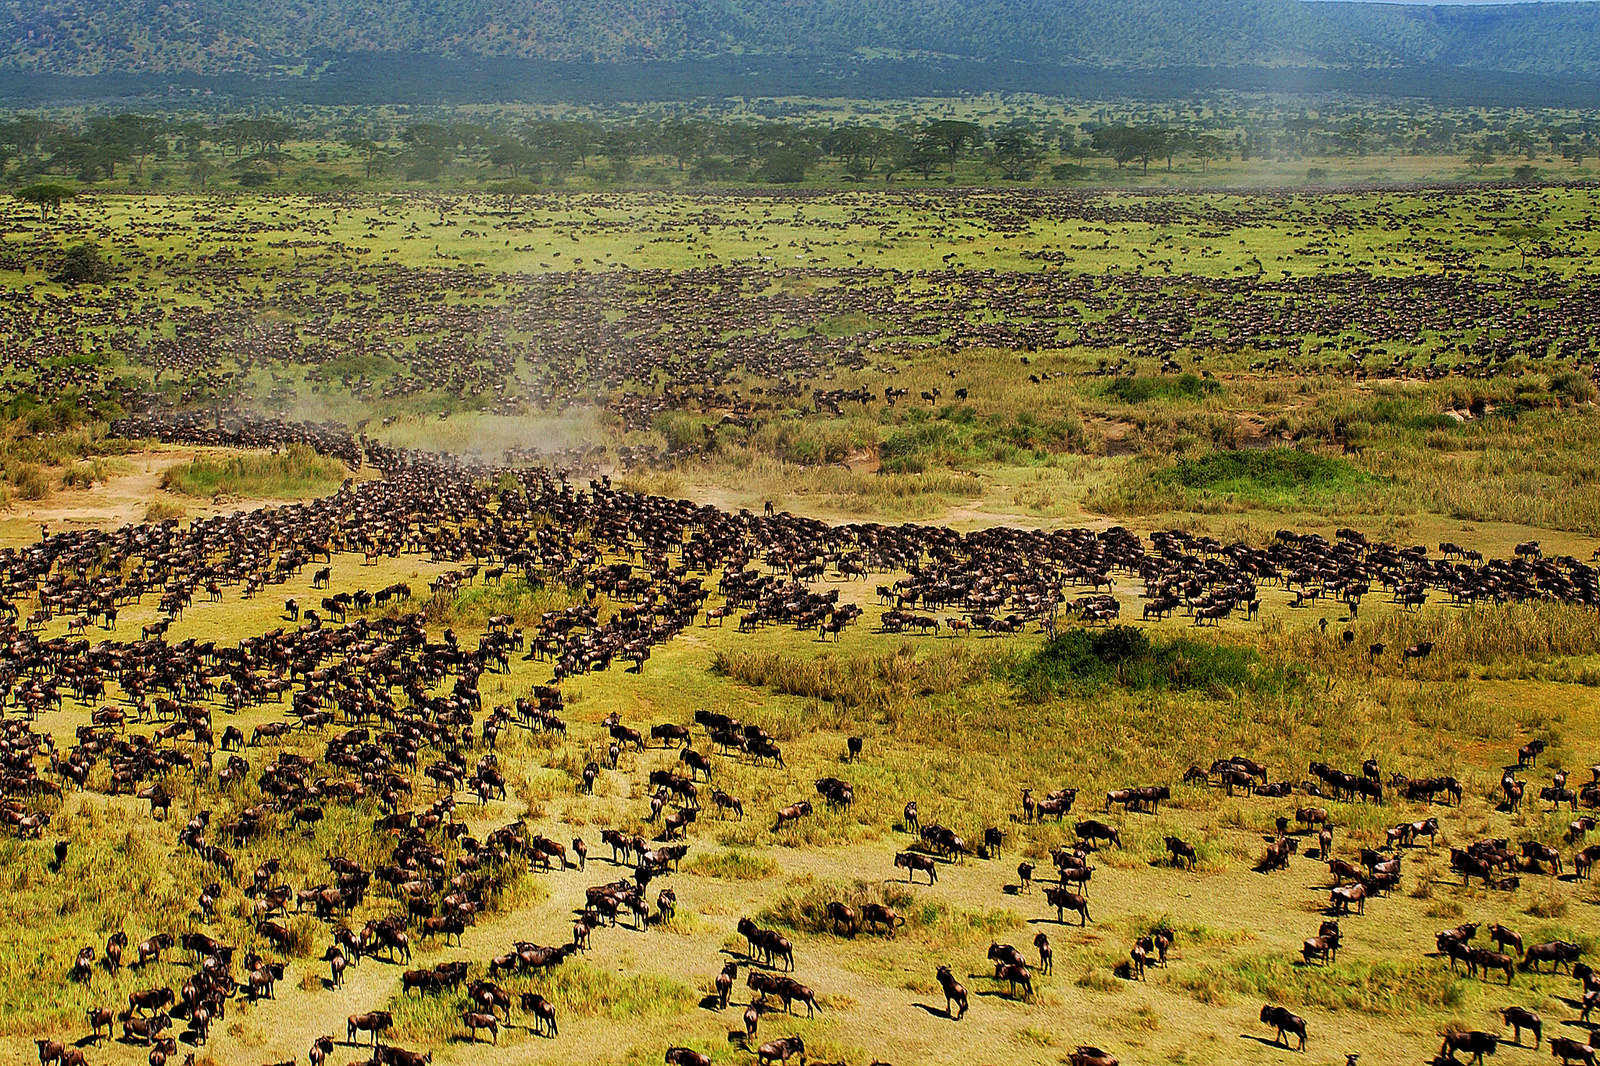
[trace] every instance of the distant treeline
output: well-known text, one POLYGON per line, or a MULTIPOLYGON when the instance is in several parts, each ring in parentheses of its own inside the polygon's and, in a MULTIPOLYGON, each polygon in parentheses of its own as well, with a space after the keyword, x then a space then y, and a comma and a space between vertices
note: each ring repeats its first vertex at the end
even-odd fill
POLYGON ((622 103, 787 97, 888 100, 994 93, 1030 93, 1083 100, 1122 99, 1169 101, 1222 92, 1263 93, 1383 100, 1417 100, 1445 106, 1600 108, 1600 79, 1554 74, 1477 70, 1421 62, 1380 68, 1167 65, 1148 69, 1116 68, 1009 59, 726 56, 690 61, 567 62, 503 57, 451 57, 403 53, 313 54, 291 73, 105 71, 89 74, 0 68, 0 103, 17 108, 124 102, 127 107, 181 106, 203 100, 230 106, 439 106, 505 103, 612 105, 622 103))
POLYGON ((1377 153, 1456 155, 1478 169, 1502 156, 1529 161, 1548 153, 1578 163, 1600 151, 1600 118, 1389 109, 1379 113, 1102 107, 1085 119, 1013 117, 988 124, 948 117, 924 117, 891 125, 740 120, 688 117, 600 120, 543 118, 500 123, 397 121, 372 117, 299 125, 283 118, 255 115, 213 119, 126 113, 68 121, 21 113, 0 121, 0 176, 15 185, 57 176, 92 183, 265 186, 292 175, 345 186, 366 181, 440 182, 497 179, 521 188, 582 173, 599 182, 625 182, 641 168, 676 175, 679 181, 793 184, 820 177, 848 182, 953 176, 959 170, 1008 181, 1083 178, 1091 161, 1147 170, 1181 161, 1204 172, 1215 159, 1293 159, 1377 153))

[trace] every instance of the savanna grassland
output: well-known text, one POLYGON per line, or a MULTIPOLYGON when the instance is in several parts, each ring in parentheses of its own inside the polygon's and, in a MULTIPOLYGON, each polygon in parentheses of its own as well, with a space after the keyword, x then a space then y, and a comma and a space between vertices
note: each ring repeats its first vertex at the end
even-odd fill
MULTIPOLYGON (((1515 1003, 1543 1015, 1545 1037, 1589 1038, 1574 977, 1518 968, 1509 988, 1450 965, 1434 934, 1464 922, 1500 922, 1533 943, 1571 941, 1593 962, 1600 895, 1572 870, 1581 812, 1536 798, 1558 768, 1583 785, 1600 753, 1600 636, 1589 561, 1600 543, 1595 366, 1597 206, 1590 187, 1456 186, 1273 193, 906 188, 817 192, 76 196, 45 217, 21 203, 3 206, 5 555, 8 713, 0 1045, 20 1062, 36 1039, 86 1037, 86 1008, 127 1009, 130 991, 184 985, 199 963, 181 948, 115 974, 101 962, 109 935, 203 934, 266 958, 288 961, 272 998, 232 997, 203 1040, 177 1017, 178 1053, 218 1063, 298 1061, 325 1034, 339 1066, 369 1054, 345 1040, 347 1015, 390 1010, 389 1043, 447 1062, 655 1063, 674 1045, 742 1064, 766 1041, 797 1034, 814 1062, 1057 1063, 1090 1044, 1128 1064, 1287 1061, 1257 1013, 1272 1002, 1308 1019, 1308 1063, 1427 1061, 1447 1030, 1501 1030, 1498 1009, 1515 1003), (464 959, 474 980, 515 943, 567 944, 589 888, 636 875, 600 832, 656 837, 650 773, 684 768, 649 728, 682 724, 713 767, 681 860, 650 878, 642 927, 602 925, 560 966, 493 976, 514 999, 493 1048, 462 1026, 466 990, 403 991, 402 971, 464 959), (1344 917, 1337 961, 1303 962, 1299 949, 1326 918, 1333 878, 1296 809, 1327 808, 1334 857, 1356 864, 1398 824, 1438 818, 1437 840, 1401 848, 1400 884, 1344 917), (768 1002, 746 1043, 747 917, 789 939, 816 1017, 768 1002), (1091 817, 1121 833, 1090 856, 1089 924, 1057 923, 1052 856, 1091 817), (1464 883, 1450 852, 1493 837, 1557 848, 1563 875, 1525 867, 1464 883), (336 933, 398 914, 411 962, 378 947, 333 984, 324 956, 336 933), (990 943, 1031 947, 1043 931, 1055 955, 1027 998, 991 978, 990 943), (336 882, 329 855, 381 877, 328 913, 265 897, 336 882), (895 855, 933 853, 904 822, 907 802, 967 843, 910 884, 895 855), (709 711, 763 730, 783 759, 719 750, 695 715, 709 711), (1288 796, 1235 795, 1204 770, 1233 754, 1256 760, 1288 796), (888 904, 906 921, 893 938, 836 927, 827 904, 888 904), (1310 764, 1360 773, 1376 759, 1383 804, 1335 799, 1310 764), (1135 939, 1164 926, 1176 934, 1167 964, 1137 980, 1127 967, 1135 939), (533 837, 588 844, 586 870, 532 861, 533 837), (1395 776, 1456 779, 1457 805, 1405 799, 1395 776), (1026 818, 1022 798, 1071 787, 1077 803, 1062 820, 1026 818), (63 254, 90 243, 102 262, 101 281, 58 281, 63 254), (1522 805, 1507 811, 1501 772, 1537 740, 1522 805), (1282 817, 1300 848, 1282 871, 1257 871, 1282 817), (947 964, 971 995, 965 1018, 947 1016, 935 967, 947 964), (1107 791, 1166 786, 1156 813, 1109 807, 1107 791), (535 1035, 521 992, 548 999, 561 1033, 535 1035), (476 794, 490 723, 502 789, 476 794), (468 914, 459 938, 423 926, 423 912, 468 914), (333 609, 331 597, 403 587, 407 594, 333 609), (729 573, 767 581, 768 596, 730 596, 729 573), (730 1007, 717 1010, 714 976, 738 961, 730 1007), (851 803, 826 803, 816 781, 848 781, 851 803), (1166 837, 1193 845, 1193 869, 1169 862, 1166 837), (742 801, 743 818, 720 817, 712 787, 742 801), (611 722, 644 735, 613 758, 611 722), (805 799, 815 810, 775 829, 776 811, 805 799), (997 858, 976 854, 988 827, 1004 835, 997 858), (244 745, 204 757, 232 726, 244 745), (413 832, 395 812, 438 816, 413 832)), ((82 1047, 90 1063, 144 1061, 149 1048, 122 1038, 82 1047)))

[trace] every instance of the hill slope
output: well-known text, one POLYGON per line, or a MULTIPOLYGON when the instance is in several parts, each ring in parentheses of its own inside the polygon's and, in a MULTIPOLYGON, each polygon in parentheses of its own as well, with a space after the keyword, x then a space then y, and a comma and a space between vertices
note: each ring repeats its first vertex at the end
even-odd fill
POLYGON ((1584 78, 1600 75, 1600 4, 1566 3, 1484 7, 1422 7, 1271 0, 1224 0, 1200 5, 1190 0, 558 0, 319 0, 11 0, 0 7, 0 70, 82 75, 126 72, 216 74, 280 71, 354 55, 396 54, 582 61, 691 58, 724 55, 899 55, 1041 62, 1108 68, 1240 66, 1341 67, 1443 66, 1584 78))

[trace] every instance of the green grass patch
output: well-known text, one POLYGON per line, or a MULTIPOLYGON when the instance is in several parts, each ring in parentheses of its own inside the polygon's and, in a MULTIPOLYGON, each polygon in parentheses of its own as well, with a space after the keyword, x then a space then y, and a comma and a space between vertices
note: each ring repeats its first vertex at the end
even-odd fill
POLYGON ((1462 990, 1448 968, 1423 960, 1406 961, 1352 960, 1326 966, 1297 966, 1288 958, 1256 956, 1220 964, 1206 964, 1174 972, 1170 982, 1203 1003, 1223 1006, 1235 996, 1327 1011, 1351 1011, 1370 1016, 1407 1016, 1426 1010, 1453 1010, 1463 1002, 1462 990))
POLYGON ((1197 400, 1219 393, 1221 389, 1220 383, 1213 379, 1185 373, 1176 377, 1117 377, 1106 383, 1100 391, 1102 396, 1130 405, 1146 404, 1157 401, 1197 400))
POLYGON ((1374 480, 1345 460, 1290 448, 1214 451, 1196 457, 1182 459, 1153 475, 1160 481, 1188 490, 1231 494, 1251 498, 1290 498, 1312 493, 1327 493, 1359 487, 1374 480))
POLYGON ((730 849, 712 853, 703 853, 692 858, 683 866, 684 872, 723 880, 742 881, 753 881, 771 878, 779 872, 779 866, 773 860, 736 849, 730 849))
POLYGON ((1222 696, 1246 690, 1282 687, 1283 674, 1264 665, 1255 650, 1183 637, 1153 639, 1144 631, 1125 624, 1102 629, 1071 628, 1011 668, 1012 680, 1026 692, 1038 696, 1064 692, 1091 693, 1110 687, 1142 692, 1197 691, 1222 696))
POLYGON ((547 612, 565 609, 577 601, 577 595, 564 587, 530 583, 525 578, 508 576, 496 584, 476 584, 436 594, 428 600, 423 609, 424 617, 429 624, 457 627, 481 627, 486 625, 489 618, 498 615, 509 615, 517 625, 527 624, 547 612))
POLYGON ((344 466, 304 445, 292 444, 282 452, 244 454, 225 457, 197 457, 187 464, 168 469, 162 476, 161 488, 178 494, 193 497, 211 497, 221 494, 244 497, 298 498, 325 495, 335 490, 347 475, 344 466))

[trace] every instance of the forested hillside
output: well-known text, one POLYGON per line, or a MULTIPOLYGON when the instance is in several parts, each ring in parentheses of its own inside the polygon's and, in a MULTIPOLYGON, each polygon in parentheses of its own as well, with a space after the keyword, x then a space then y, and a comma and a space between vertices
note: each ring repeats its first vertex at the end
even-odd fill
POLYGON ((1600 6, 1582 3, 1459 8, 1245 0, 1200 4, 1184 0, 806 0, 394 0, 210 0, 200 3, 153 0, 12 0, 0 8, 0 70, 86 75, 133 71, 214 75, 230 73, 315 73, 323 64, 353 55, 406 54, 602 62, 732 55, 880 55, 1041 62, 1104 68, 1243 66, 1344 67, 1450 66, 1566 77, 1600 75, 1600 6))

